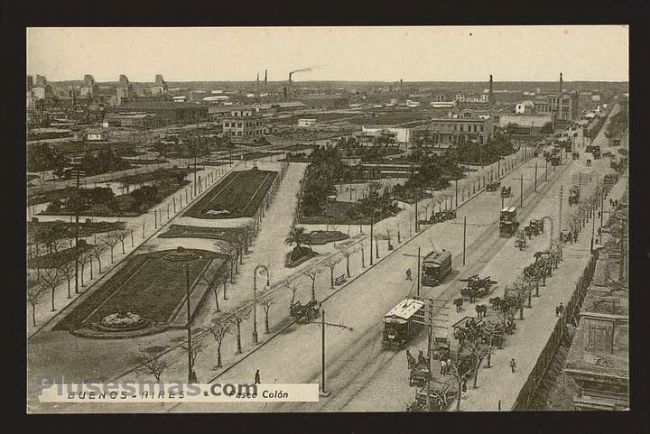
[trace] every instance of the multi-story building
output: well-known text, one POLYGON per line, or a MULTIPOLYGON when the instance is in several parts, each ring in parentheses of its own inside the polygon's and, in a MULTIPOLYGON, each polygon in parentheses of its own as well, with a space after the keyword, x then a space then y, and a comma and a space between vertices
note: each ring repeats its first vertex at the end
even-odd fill
POLYGON ((141 112, 155 114, 164 124, 182 124, 191 123, 208 119, 208 106, 192 103, 188 103, 168 101, 136 101, 123 104, 114 109, 118 112, 141 112))
POLYGON ((480 145, 486 144, 494 135, 494 123, 492 118, 487 117, 485 118, 445 118, 431 119, 429 126, 413 128, 411 135, 411 142, 417 147, 428 148, 438 153, 445 152, 449 149, 465 143, 474 143, 480 145))
POLYGON ((233 142, 249 142, 264 136, 265 130, 265 123, 263 118, 257 108, 240 108, 235 110, 231 110, 229 115, 223 116, 222 124, 224 136, 229 136, 233 142))

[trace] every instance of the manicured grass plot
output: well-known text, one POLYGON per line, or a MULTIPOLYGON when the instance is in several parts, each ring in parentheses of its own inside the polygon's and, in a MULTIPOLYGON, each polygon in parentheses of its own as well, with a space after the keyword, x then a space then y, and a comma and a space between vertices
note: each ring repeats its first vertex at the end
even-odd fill
POLYGON ((253 169, 255 170, 233 172, 228 175, 216 186, 187 211, 184 215, 189 217, 215 219, 246 217, 254 216, 278 173, 276 172, 253 169))
POLYGON ((220 268, 223 264, 223 259, 214 253, 197 250, 187 250, 195 259, 189 262, 168 260, 170 251, 157 252, 135 256, 121 269, 107 280, 98 290, 76 308, 54 328, 61 330, 73 330, 86 324, 99 322, 108 315, 119 312, 132 312, 152 322, 167 322, 183 301, 186 293, 186 281, 185 264, 189 263, 190 286, 209 268, 220 268))

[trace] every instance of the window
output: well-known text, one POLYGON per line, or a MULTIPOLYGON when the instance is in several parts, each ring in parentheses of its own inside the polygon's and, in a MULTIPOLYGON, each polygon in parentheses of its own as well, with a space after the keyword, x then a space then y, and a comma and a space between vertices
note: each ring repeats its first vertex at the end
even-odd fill
POLYGON ((225 122, 225 127, 230 127, 230 126, 229 122, 225 122))

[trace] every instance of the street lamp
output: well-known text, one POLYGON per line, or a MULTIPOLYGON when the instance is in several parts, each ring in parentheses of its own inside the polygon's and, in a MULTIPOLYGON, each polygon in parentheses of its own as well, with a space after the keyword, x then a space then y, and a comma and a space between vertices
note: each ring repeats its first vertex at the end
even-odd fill
POLYGON ((268 284, 268 270, 267 266, 263 265, 257 265, 255 269, 254 268, 253 291, 253 343, 258 345, 257 319, 256 321, 257 316, 256 312, 257 298, 256 291, 257 293, 257 282, 256 284, 258 274, 267 276, 267 286, 268 284))
POLYGON ((196 254, 189 252, 183 247, 179 246, 176 250, 173 260, 179 262, 185 262, 186 292, 187 322, 187 338, 188 346, 187 344, 188 364, 188 382, 191 383, 197 380, 196 375, 192 368, 193 368, 191 325, 191 303, 190 298, 191 292, 190 281, 189 266, 191 262, 198 258, 196 254))

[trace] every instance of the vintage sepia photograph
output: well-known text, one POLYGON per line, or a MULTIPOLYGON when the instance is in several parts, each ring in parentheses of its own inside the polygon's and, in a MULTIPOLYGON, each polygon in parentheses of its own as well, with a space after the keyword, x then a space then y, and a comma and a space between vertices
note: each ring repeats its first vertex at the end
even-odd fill
POLYGON ((26 32, 26 259, 25 282, 27 414, 143 413, 562 412, 630 410, 629 291, 629 26, 610 25, 187 27, 27 27, 26 32))

